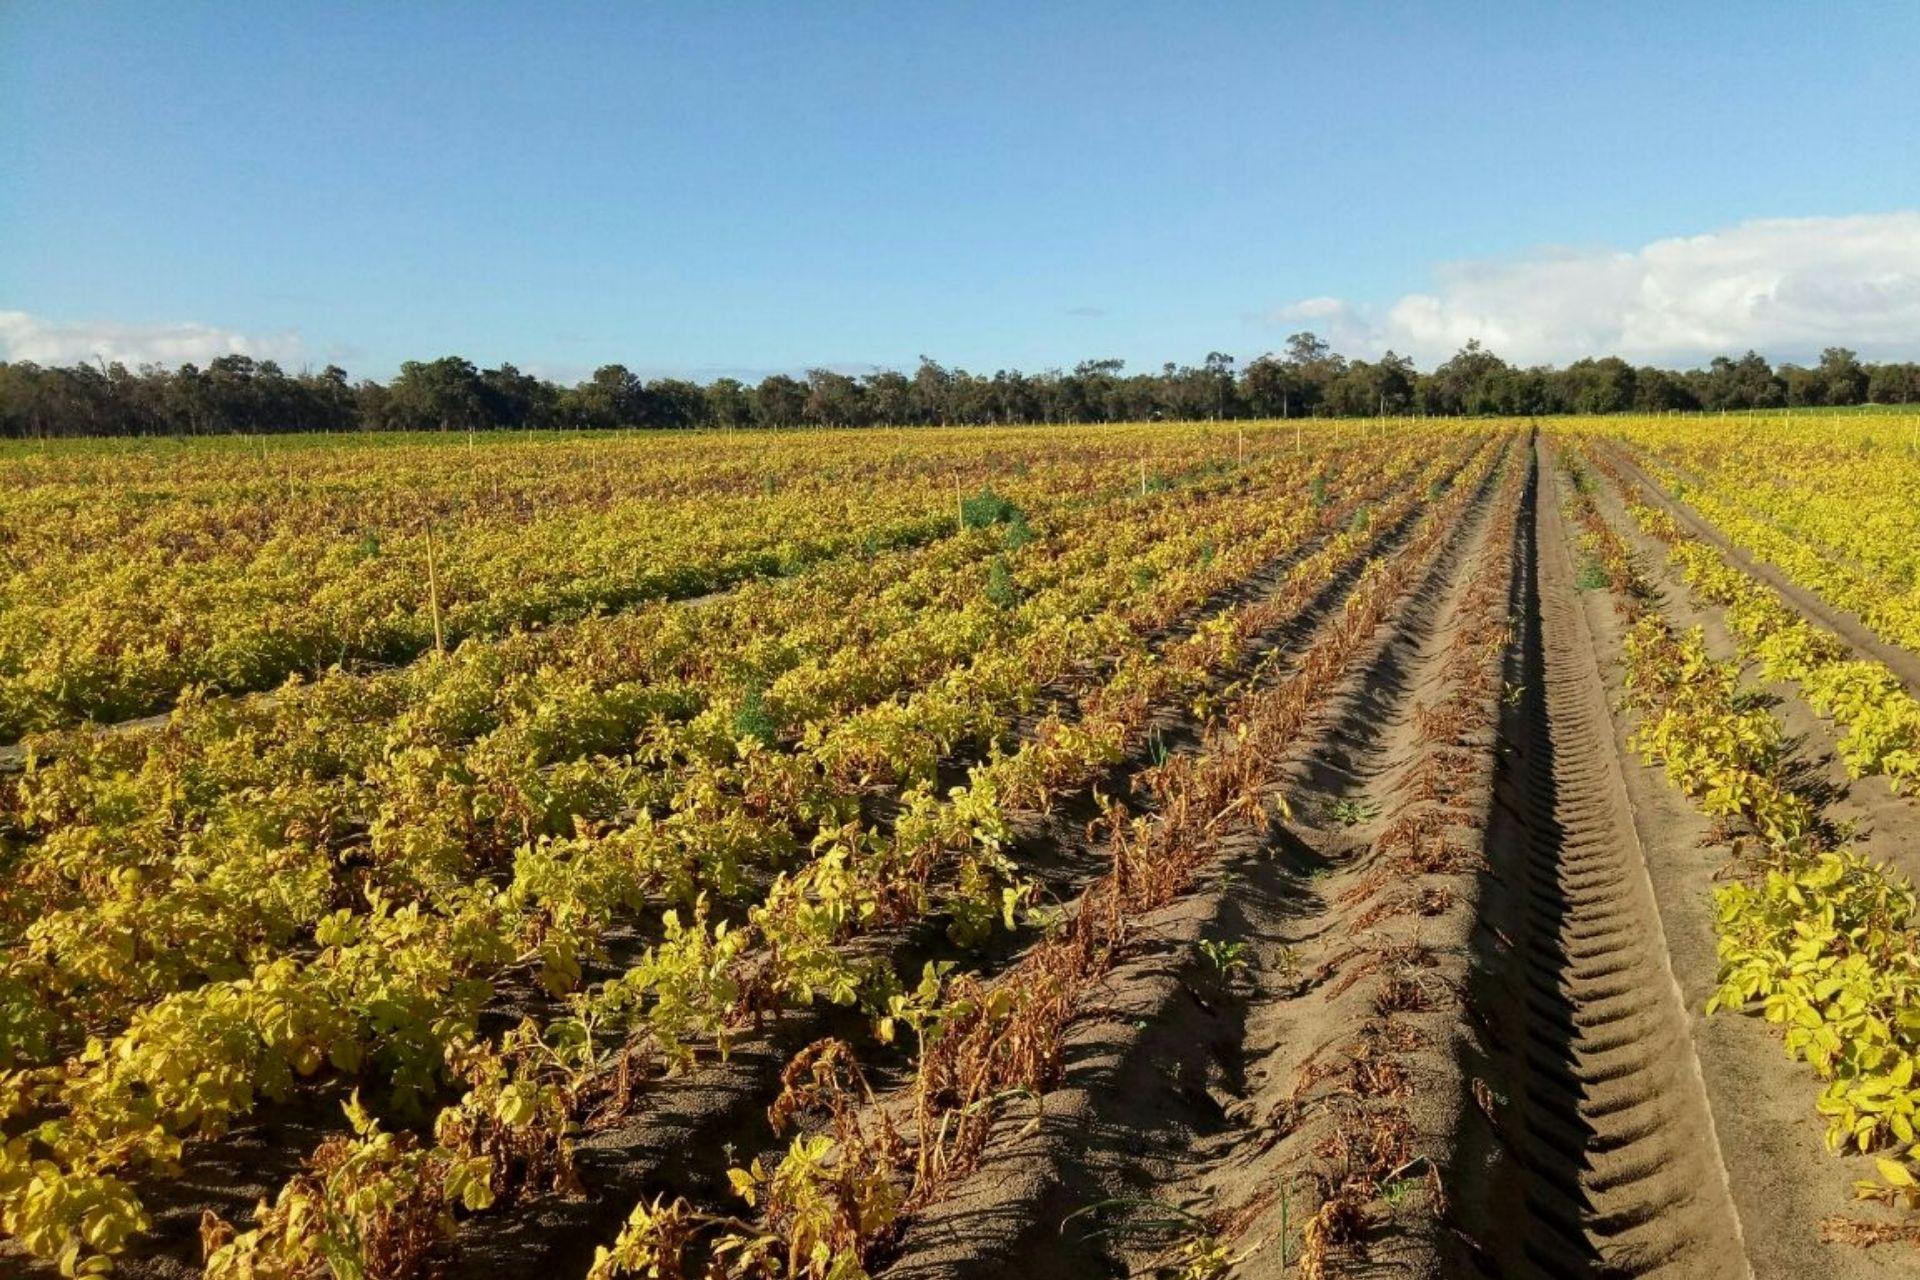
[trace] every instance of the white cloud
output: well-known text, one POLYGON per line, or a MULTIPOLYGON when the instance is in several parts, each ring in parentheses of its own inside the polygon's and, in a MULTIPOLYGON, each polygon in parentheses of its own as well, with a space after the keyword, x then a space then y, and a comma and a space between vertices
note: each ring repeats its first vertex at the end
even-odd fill
POLYGON ((49 321, 22 311, 0 310, 0 357, 10 361, 31 361, 45 365, 64 365, 100 359, 132 366, 155 363, 172 366, 187 362, 203 364, 222 355, 243 354, 286 362, 297 357, 302 347, 296 334, 284 333, 255 336, 200 324, 140 326, 111 323, 65 323, 49 321))
POLYGON ((1585 356, 1617 354, 1635 361, 1688 363, 1754 348, 1777 359, 1809 359, 1826 345, 1846 345, 1875 358, 1920 357, 1920 211, 1891 214, 1754 220, 1708 234, 1655 241, 1633 251, 1542 251, 1514 259, 1460 262, 1440 268, 1435 291, 1405 295, 1379 313, 1332 298, 1308 298, 1272 313, 1275 324, 1306 323, 1350 354, 1376 355, 1390 347, 1424 365, 1444 359, 1473 338, 1515 363, 1564 363, 1585 356))

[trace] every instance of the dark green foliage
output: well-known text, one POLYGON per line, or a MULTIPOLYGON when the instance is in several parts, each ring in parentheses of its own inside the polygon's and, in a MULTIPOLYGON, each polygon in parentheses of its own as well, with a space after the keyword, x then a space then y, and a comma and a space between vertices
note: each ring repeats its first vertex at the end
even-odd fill
POLYGON ((1029 526, 1023 513, 1016 510, 1012 518, 1007 521, 1003 541, 1005 548, 1010 551, 1017 550, 1033 541, 1035 536, 1029 526))
POLYGON ((177 369, 84 363, 60 368, 0 359, 0 437, 402 430, 575 430, 1033 423, 1260 417, 1371 417, 1377 414, 1455 415, 1819 409, 1920 403, 1920 362, 1865 363, 1845 347, 1827 348, 1814 366, 1773 365, 1754 351, 1679 373, 1608 357, 1578 360, 1564 369, 1515 367, 1474 341, 1429 373, 1390 353, 1376 362, 1344 358, 1310 332, 1291 336, 1283 352, 1259 356, 1237 372, 1231 359, 1216 351, 1199 366, 1168 364, 1158 373, 1126 374, 1119 359, 1087 360, 1064 372, 974 374, 925 361, 914 376, 886 370, 858 377, 815 368, 803 380, 775 373, 752 386, 724 377, 704 386, 672 377, 646 381, 621 364, 604 365, 573 386, 551 382, 506 365, 484 370, 459 355, 405 363, 390 381, 354 380, 343 367, 289 375, 273 362, 234 353, 177 369))
POLYGON ((768 747, 776 746, 778 727, 766 704, 764 688, 756 683, 744 691, 741 703, 733 718, 734 737, 752 739, 768 747))
POLYGON ((1010 523, 1017 518, 1024 522, 1024 515, 1012 501, 996 493, 990 487, 980 491, 977 495, 963 499, 961 504, 962 522, 966 528, 985 528, 993 525, 1010 523))
POLYGON ((990 602, 1003 609, 1010 609, 1017 605, 1020 599, 1020 592, 1008 566, 1003 557, 995 557, 989 568, 984 594, 990 602))

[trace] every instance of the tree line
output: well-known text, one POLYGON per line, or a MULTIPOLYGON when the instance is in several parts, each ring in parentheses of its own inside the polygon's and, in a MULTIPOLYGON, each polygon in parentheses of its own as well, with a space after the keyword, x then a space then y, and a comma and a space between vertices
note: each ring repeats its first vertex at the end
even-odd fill
POLYGON ((1122 360, 1089 360, 1067 371, 971 373, 923 358, 912 374, 886 370, 858 376, 820 368, 798 378, 776 373, 752 384, 724 377, 705 384, 670 378, 645 381, 620 364, 607 365, 570 387, 525 373, 508 363, 486 370, 459 356, 405 363, 390 381, 353 380, 338 366, 289 374, 274 362, 237 354, 175 368, 100 362, 59 367, 0 361, 0 436, 15 437, 414 430, 568 429, 1076 423, 1131 420, 1422 414, 1431 416, 1696 411, 1920 402, 1920 363, 1862 363, 1850 349, 1828 348, 1815 366, 1773 365, 1755 352, 1682 372, 1632 364, 1617 358, 1582 359, 1563 368, 1513 366, 1474 341, 1428 373, 1390 352, 1377 361, 1344 358, 1310 331, 1243 365, 1216 351, 1198 365, 1165 364, 1158 372, 1126 373, 1122 360))

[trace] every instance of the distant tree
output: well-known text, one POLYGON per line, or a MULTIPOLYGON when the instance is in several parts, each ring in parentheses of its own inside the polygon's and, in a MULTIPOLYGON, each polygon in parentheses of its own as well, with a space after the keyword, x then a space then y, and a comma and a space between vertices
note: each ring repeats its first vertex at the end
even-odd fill
POLYGON ((1102 358, 1083 361, 1076 365, 1071 376, 1073 398, 1077 408, 1069 420, 1083 422, 1109 421, 1124 415, 1122 407, 1125 397, 1119 380, 1126 364, 1122 359, 1102 358))
POLYGON ((1873 366, 1870 373, 1868 396, 1869 402, 1877 404, 1920 404, 1920 363, 1886 363, 1873 366))
POLYGON ((1286 361, 1293 374, 1282 411, 1289 416, 1318 413, 1324 409, 1330 388, 1346 370, 1347 364, 1344 358, 1333 352, 1329 344, 1310 331, 1290 335, 1286 345, 1286 361))
MULTIPOLYGON (((429 362, 403 362, 398 375, 388 386, 387 408, 389 424, 405 429, 470 430, 485 425, 485 389, 473 364, 462 357, 448 356, 429 362)), ((223 357, 208 367, 217 387, 221 384, 221 364, 235 357, 223 357)))
POLYGON ((1636 393, 1636 372, 1627 362, 1616 357, 1606 357, 1601 359, 1582 359, 1568 366, 1561 377, 1563 407, 1569 412, 1601 414, 1623 412, 1633 407, 1636 393))
POLYGON ((567 402, 571 425, 585 429, 609 429, 640 426, 646 417, 645 388, 640 378, 622 364, 608 364, 597 368, 590 377, 575 387, 567 402))
POLYGON ((1920 363, 1865 363, 1847 348, 1828 348, 1814 367, 1772 366, 1757 353, 1715 357, 1707 367, 1676 372, 1608 357, 1578 360, 1563 369, 1513 367, 1475 340, 1427 375, 1391 351, 1375 362, 1345 359, 1315 334, 1291 334, 1282 354, 1264 353, 1240 368, 1230 354, 1212 350, 1198 366, 1167 363, 1155 371, 1128 374, 1119 359, 1098 359, 1031 374, 1010 368, 979 376, 923 357, 912 375, 884 370, 856 377, 816 368, 804 380, 773 374, 751 389, 725 377, 705 386, 672 377, 645 384, 623 364, 606 364, 576 386, 562 387, 506 364, 482 371, 460 356, 404 363, 391 382, 351 381, 339 366, 289 373, 274 362, 236 353, 171 369, 94 360, 61 367, 0 361, 0 435, 13 436, 196 434, 231 432, 518 428, 563 425, 589 428, 799 424, 1092 422, 1165 416, 1191 417, 1361 415, 1417 409, 1435 415, 1748 409, 1783 405, 1920 404, 1920 363))
POLYGON ((708 405, 708 420, 719 427, 738 428, 750 425, 752 417, 751 401, 746 388, 737 379, 722 377, 707 386, 705 392, 708 405))
POLYGON ((1330 345, 1311 331, 1301 331, 1290 336, 1286 344, 1287 360, 1297 366, 1311 366, 1327 359, 1331 353, 1330 345))
POLYGON ((1302 402, 1298 366, 1265 353, 1251 361, 1241 375, 1241 392, 1252 414, 1263 417, 1278 417, 1291 411, 1294 406, 1302 402))
POLYGON ((358 401, 346 370, 330 363, 319 375, 302 375, 297 381, 299 396, 298 430, 324 432, 352 431, 359 426, 358 401))
POLYGON ((952 420, 953 407, 951 403, 952 376, 943 366, 922 354, 912 380, 914 397, 919 421, 944 425, 952 420))
POLYGON ((1437 368, 1422 385, 1421 406, 1425 412, 1442 415, 1476 415, 1501 412, 1504 405, 1513 404, 1515 385, 1509 376, 1511 369, 1501 358, 1486 349, 1476 339, 1469 341, 1448 361, 1437 368))
POLYGON ((910 424, 921 420, 917 414, 913 383, 904 375, 896 371, 880 371, 865 378, 864 397, 872 422, 891 425, 910 424))
POLYGON ((1684 378, 1671 372, 1651 367, 1641 367, 1634 370, 1634 407, 1637 411, 1657 413, 1673 410, 1697 409, 1699 404, 1684 378))
POLYGON ((1786 404, 1795 407, 1818 406, 1826 403, 1826 384, 1819 371, 1790 363, 1779 366, 1775 375, 1781 386, 1786 404))
POLYGON ((824 369, 816 368, 807 372, 807 393, 803 412, 807 422, 819 425, 847 426, 864 424, 866 411, 861 387, 855 379, 847 375, 824 369))
POLYGON ((1233 373, 1235 361, 1231 355, 1213 350, 1204 358, 1203 367, 1206 377, 1213 385, 1214 403, 1211 409, 1213 418, 1224 419, 1238 409, 1238 395, 1233 373))
POLYGON ((1369 416, 1381 413, 1401 413, 1411 407, 1418 376, 1409 360, 1388 351, 1379 362, 1349 361, 1325 384, 1322 406, 1328 413, 1341 416, 1369 416))
POLYGON ((1411 359, 1397 354, 1389 348, 1374 367, 1375 389, 1387 413, 1403 413, 1411 409, 1419 377, 1411 359))
POLYGON ((708 400, 702 388, 693 382, 680 379, 659 379, 646 384, 642 425, 666 429, 687 429, 704 425, 708 420, 708 400))
POLYGON ((1706 371, 1696 371, 1690 380, 1696 388, 1696 396, 1703 408, 1714 410, 1730 409, 1777 408, 1786 405, 1785 387, 1766 360, 1752 350, 1736 361, 1724 356, 1714 358, 1706 371))
POLYGON ((1819 365, 1815 371, 1823 388, 1824 403, 1831 405, 1858 405, 1866 402, 1871 377, 1858 359, 1854 351, 1839 347, 1830 347, 1823 351, 1819 365))
POLYGON ((511 364, 503 363, 497 368, 483 371, 480 375, 482 401, 488 426, 506 429, 519 429, 549 425, 558 396, 556 389, 543 380, 521 372, 511 364))
POLYGON ((773 374, 763 379, 751 393, 754 419, 760 425, 777 427, 798 425, 802 422, 807 400, 807 389, 800 383, 787 375, 773 374))

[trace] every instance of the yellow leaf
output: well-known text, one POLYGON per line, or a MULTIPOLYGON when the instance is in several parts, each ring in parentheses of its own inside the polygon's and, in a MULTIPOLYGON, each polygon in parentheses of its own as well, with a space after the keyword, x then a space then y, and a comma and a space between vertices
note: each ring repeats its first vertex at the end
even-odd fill
POLYGON ((1920 1185, 1907 1167, 1899 1161, 1885 1157, 1877 1159, 1876 1164, 1881 1176, 1889 1185, 1900 1188, 1912 1188, 1920 1185))

